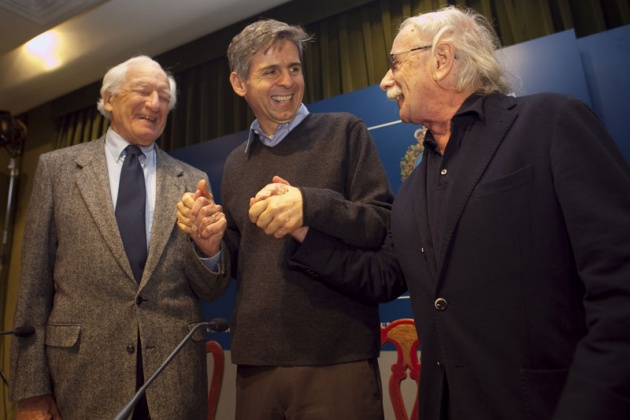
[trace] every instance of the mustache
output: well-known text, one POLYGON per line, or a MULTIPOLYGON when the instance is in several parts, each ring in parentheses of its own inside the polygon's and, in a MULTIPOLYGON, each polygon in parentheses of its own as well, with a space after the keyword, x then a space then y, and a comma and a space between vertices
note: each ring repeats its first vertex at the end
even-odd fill
POLYGON ((388 100, 394 101, 398 101, 402 95, 402 91, 400 88, 396 87, 392 87, 386 91, 386 95, 388 100))

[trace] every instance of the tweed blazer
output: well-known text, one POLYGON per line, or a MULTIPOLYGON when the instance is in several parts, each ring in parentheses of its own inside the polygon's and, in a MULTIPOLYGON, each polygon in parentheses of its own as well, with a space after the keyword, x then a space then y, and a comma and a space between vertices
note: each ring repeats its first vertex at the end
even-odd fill
MULTIPOLYGON (((37 395, 54 394, 62 416, 67 419, 92 418, 112 418, 135 395, 137 348, 141 345, 145 379, 152 375, 195 324, 202 321, 197 299, 214 300, 229 283, 226 261, 221 261, 218 272, 214 274, 199 260, 188 237, 176 227, 176 206, 185 191, 195 191, 198 180, 207 177, 205 173, 171 157, 156 146, 157 168, 156 203, 146 266, 139 285, 135 282, 118 230, 110 191, 103 137, 97 140, 40 155, 28 209, 22 254, 21 284, 15 315, 15 325, 32 325, 36 330, 34 336, 13 339, 11 351, 11 399, 18 400, 37 395)), ((145 393, 153 419, 205 419, 207 385, 203 330, 198 330, 192 341, 186 345, 145 393)))

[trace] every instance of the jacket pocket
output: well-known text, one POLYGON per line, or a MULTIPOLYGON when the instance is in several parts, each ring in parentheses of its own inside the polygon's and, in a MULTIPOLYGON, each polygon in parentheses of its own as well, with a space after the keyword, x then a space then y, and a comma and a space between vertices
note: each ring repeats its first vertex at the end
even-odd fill
POLYGON ((541 370, 521 369, 521 389, 525 411, 530 419, 542 419, 551 418, 567 379, 568 373, 568 369, 541 370))
POLYGON ((80 336, 81 326, 77 324, 48 324, 46 328, 46 345, 52 347, 72 347, 77 344, 80 336))
POLYGON ((516 189, 528 183, 533 177, 532 165, 526 165, 520 169, 505 176, 500 178, 487 181, 479 184, 473 193, 474 197, 477 199, 497 194, 516 189))

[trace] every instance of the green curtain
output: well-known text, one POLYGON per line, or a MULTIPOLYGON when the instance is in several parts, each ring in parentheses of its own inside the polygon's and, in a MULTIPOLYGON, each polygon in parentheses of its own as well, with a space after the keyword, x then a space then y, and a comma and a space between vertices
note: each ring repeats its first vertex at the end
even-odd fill
POLYGON ((54 148, 57 149, 84 142, 100 137, 107 129, 109 125, 109 121, 101 115, 94 104, 93 106, 71 113, 59 118, 55 121, 56 129, 56 134, 54 148))
POLYGON ((178 100, 176 108, 172 111, 163 136, 160 140, 160 146, 166 150, 172 150, 241 130, 253 118, 242 98, 233 93, 229 80, 229 68, 226 56, 224 56, 214 60, 189 69, 175 75, 178 85, 178 100))
MULTIPOLYGON (((308 32, 315 36, 315 40, 307 48, 304 59, 304 70, 306 81, 305 103, 318 101, 379 83, 387 68, 386 56, 401 22, 407 17, 434 10, 445 4, 444 0, 376 0, 322 20, 304 25, 308 32)), ((246 129, 254 118, 243 99, 234 94, 228 81, 229 71, 226 57, 222 56, 175 73, 179 91, 178 105, 172 112, 163 135, 158 142, 162 148, 168 151, 209 140, 246 129)), ((630 23, 630 0, 450 0, 448 4, 472 8, 484 15, 493 22, 504 47, 573 28, 577 36, 581 37, 630 23)), ((108 123, 91 107, 61 117, 56 121, 58 130, 56 148, 63 147, 96 138, 105 132, 108 123)))

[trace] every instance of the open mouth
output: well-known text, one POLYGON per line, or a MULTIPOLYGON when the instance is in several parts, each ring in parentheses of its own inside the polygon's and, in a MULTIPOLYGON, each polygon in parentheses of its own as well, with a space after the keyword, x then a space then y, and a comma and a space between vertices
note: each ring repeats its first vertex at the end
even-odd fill
POLYGON ((272 100, 277 101, 275 102, 285 103, 290 102, 292 98, 292 95, 286 95, 284 96, 272 96, 272 100))
POLYGON ((156 122, 156 119, 143 114, 139 114, 136 116, 138 119, 142 119, 147 120, 154 123, 156 122))

